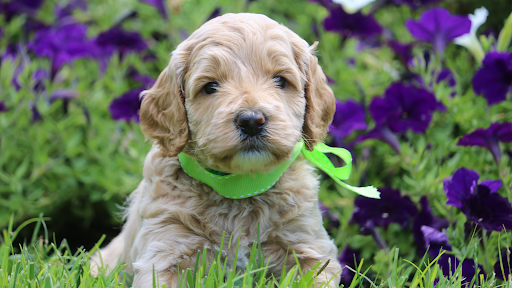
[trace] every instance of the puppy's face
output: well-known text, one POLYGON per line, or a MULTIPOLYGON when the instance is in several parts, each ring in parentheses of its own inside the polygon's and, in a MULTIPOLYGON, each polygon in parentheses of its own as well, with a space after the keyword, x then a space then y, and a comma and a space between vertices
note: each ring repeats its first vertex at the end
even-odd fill
POLYGON ((207 167, 229 173, 242 173, 268 170, 288 159, 296 143, 301 140, 301 132, 304 119, 306 103, 304 92, 305 81, 293 57, 293 52, 288 38, 281 29, 260 30, 250 37, 241 37, 232 32, 217 36, 215 40, 199 49, 191 60, 191 64, 185 79, 185 103, 190 131, 190 140, 186 151, 207 167), (221 37, 226 37, 222 45, 216 44, 221 37))
POLYGON ((159 144, 170 151, 170 157, 182 150, 209 168, 228 173, 268 172, 288 159, 296 143, 303 138, 310 144, 323 138, 334 111, 334 96, 325 83, 323 73, 316 63, 316 58, 312 55, 307 43, 290 30, 262 15, 246 14, 227 14, 206 23, 181 44, 173 54, 168 70, 163 72, 155 85, 147 94, 141 109, 142 128, 147 135, 158 140, 159 144))

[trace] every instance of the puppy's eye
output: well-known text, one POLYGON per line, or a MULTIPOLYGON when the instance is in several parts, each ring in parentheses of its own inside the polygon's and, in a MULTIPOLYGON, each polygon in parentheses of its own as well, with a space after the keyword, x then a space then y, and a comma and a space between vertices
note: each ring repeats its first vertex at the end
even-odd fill
POLYGON ((206 94, 212 94, 216 92, 217 92, 217 88, 219 87, 219 84, 215 82, 210 82, 206 84, 203 89, 206 94))
POLYGON ((280 76, 278 76, 274 78, 273 79, 279 88, 284 89, 287 87, 287 82, 285 78, 280 76))

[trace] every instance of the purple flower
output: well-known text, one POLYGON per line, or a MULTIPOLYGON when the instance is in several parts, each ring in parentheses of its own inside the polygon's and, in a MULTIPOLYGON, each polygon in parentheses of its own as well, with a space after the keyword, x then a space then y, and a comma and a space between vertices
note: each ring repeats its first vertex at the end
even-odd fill
POLYGON ((0 112, 4 112, 8 110, 8 109, 4 102, 2 101, 0 101, 0 112))
POLYGON ((400 5, 405 4, 409 6, 414 9, 417 9, 422 7, 426 5, 437 3, 442 1, 444 0, 392 0, 396 5, 400 5))
POLYGON ((419 254, 422 255, 425 253, 425 236, 422 230, 422 226, 428 226, 434 229, 440 230, 444 228, 448 227, 448 221, 445 219, 441 219, 434 216, 431 210, 431 208, 426 197, 424 195, 420 200, 421 210, 415 218, 413 224, 412 229, 415 241, 417 245, 419 254))
POLYGON ((398 154, 400 154, 400 144, 398 139, 394 133, 390 130, 388 126, 382 125, 376 125, 372 130, 368 132, 364 135, 359 136, 357 142, 361 142, 368 139, 377 139, 386 143, 398 154))
POLYGON ((324 19, 323 24, 326 31, 336 32, 346 37, 351 37, 364 38, 381 34, 382 32, 382 28, 376 20, 370 15, 364 15, 359 11, 353 14, 347 14, 339 4, 329 9, 330 15, 324 19))
POLYGON ((143 85, 139 86, 144 89, 148 89, 152 87, 155 83, 155 79, 152 77, 148 75, 141 74, 133 67, 129 67, 127 74, 128 77, 137 82, 143 85))
POLYGON ((413 59, 412 50, 413 45, 412 43, 408 44, 403 44, 396 40, 389 40, 388 39, 387 44, 393 51, 397 56, 403 65, 406 67, 410 60, 413 59))
POLYGON ((35 103, 31 102, 30 101, 29 106, 31 110, 31 118, 30 123, 32 124, 42 120, 43 118, 36 106, 35 103))
MULTIPOLYGON (((457 268, 462 265, 461 270, 462 268, 462 275, 461 275, 463 279, 462 283, 466 288, 470 284, 474 277, 476 273, 476 264, 474 260, 470 259, 465 259, 461 264, 459 260, 453 255, 449 255, 445 253, 439 258, 438 263, 442 270, 442 272, 445 277, 449 277, 455 274, 457 268)), ((485 273, 482 266, 478 264, 479 274, 483 274, 485 279, 485 273)))
POLYGON ((510 248, 506 248, 501 251, 501 262, 500 259, 500 254, 497 258, 497 261, 494 266, 494 273, 495 271, 497 277, 502 280, 508 280, 511 274, 511 255, 510 248), (503 271, 502 269, 503 266, 503 271))
POLYGON ((312 31, 316 38, 316 39, 320 39, 321 38, 320 35, 319 28, 317 23, 312 23, 311 26, 310 25, 312 31))
POLYGON ((45 0, 11 0, 10 2, 4 3, 0 3, 0 11, 2 11, 6 18, 7 22, 8 22, 14 17, 22 14, 26 14, 30 16, 36 16, 37 12, 45 0))
POLYGON ((62 19, 67 17, 72 16, 73 9, 74 10, 79 9, 84 11, 87 10, 87 4, 88 3, 83 0, 71 0, 67 5, 63 6, 59 5, 60 4, 55 5, 54 10, 54 14, 56 19, 62 19))
POLYGON ((339 6, 333 2, 331 1, 333 0, 309 0, 309 2, 317 3, 321 5, 327 9, 331 9, 336 6, 339 6))
POLYGON ((131 52, 140 52, 148 48, 147 44, 143 40, 139 33, 127 31, 119 27, 114 27, 99 34, 94 42, 102 49, 102 55, 110 57, 114 51, 118 51, 121 56, 126 53, 131 52))
POLYGON ((404 23, 412 36, 418 40, 432 43, 434 50, 442 55, 447 44, 455 38, 464 34, 469 33, 471 26, 471 22, 467 16, 451 15, 449 11, 444 8, 436 7, 437 8, 432 8, 422 13, 419 21, 409 19, 404 23))
POLYGON ((114 120, 120 120, 128 122, 132 120, 136 122, 140 122, 139 112, 141 103, 140 94, 144 89, 140 88, 136 88, 129 91, 117 98, 112 101, 109 107, 110 112, 114 120))
POLYGON ((456 81, 454 76, 450 69, 446 68, 443 68, 439 73, 436 79, 436 83, 440 83, 441 82, 446 81, 449 87, 453 87, 456 85, 456 81))
POLYGON ((366 118, 365 113, 364 106, 354 100, 350 99, 344 102, 336 100, 336 111, 334 115, 333 121, 329 127, 329 131, 331 135, 333 135, 335 144, 340 147, 342 143, 344 138, 350 135, 355 131, 360 130, 366 130, 368 125, 366 124, 365 119, 366 118))
POLYGON ((168 18, 167 9, 166 11, 165 2, 167 1, 163 0, 138 0, 145 3, 146 3, 155 7, 165 20, 169 19, 168 18))
POLYGON ((512 89, 512 53, 489 52, 485 57, 482 63, 482 67, 476 72, 472 80, 473 87, 476 94, 483 94, 490 106, 503 101, 506 99, 507 95, 512 89))
POLYGON ((69 63, 77 59, 91 56, 91 52, 94 50, 94 46, 92 42, 86 38, 87 26, 84 24, 72 22, 67 22, 67 24, 58 24, 46 30, 40 30, 34 35, 34 39, 28 43, 28 48, 33 51, 38 57, 47 57, 52 60, 51 75, 52 80, 64 64, 69 63))
POLYGON ((507 229, 512 229, 512 207, 508 200, 495 192, 502 186, 501 180, 489 180, 483 181, 478 185, 479 176, 477 172, 463 167, 457 170, 451 179, 444 179, 444 189, 448 199, 447 204, 461 209, 468 219, 483 227, 484 229, 492 231, 501 231, 504 227, 507 229))
POLYGON ((356 222, 362 227, 375 225, 376 226, 386 226, 392 223, 396 223, 403 226, 407 224, 417 213, 417 209, 415 205, 408 196, 401 196, 400 191, 389 187, 378 188, 381 193, 381 199, 375 199, 359 196, 355 199, 354 203, 355 209, 352 215, 351 222, 356 222))
POLYGON ((327 75, 325 75, 326 77, 327 83, 330 85, 336 85, 336 81, 327 75))
POLYGON ((420 228, 423 235, 424 248, 428 250, 430 255, 436 258, 439 253, 441 249, 449 251, 451 250, 451 246, 449 243, 449 239, 445 233, 433 228, 425 225, 420 228))
POLYGON ((358 252, 350 247, 351 246, 346 246, 344 250, 343 250, 338 258, 338 260, 341 265, 341 284, 346 285, 344 286, 349 286, 352 280, 356 273, 345 267, 349 267, 355 270, 359 264, 360 260, 360 256, 358 252))
POLYGON ((32 77, 34 79, 35 83, 34 87, 34 91, 39 92, 44 91, 45 89, 45 80, 46 82, 49 78, 49 75, 46 69, 41 68, 36 70, 32 77))
POLYGON ((491 152, 497 164, 499 165, 501 158, 501 151, 498 142, 512 142, 512 122, 505 122, 503 123, 492 123, 487 129, 479 128, 472 132, 463 136, 463 137, 458 140, 457 145, 460 146, 478 146, 486 148, 491 152))
POLYGON ((326 227, 327 231, 331 231, 333 229, 337 229, 340 227, 340 223, 338 215, 335 214, 330 212, 330 208, 324 204, 322 203, 324 202, 319 201, 318 203, 321 214, 323 219, 326 219, 326 227))
POLYGON ((78 97, 78 93, 76 91, 68 89, 60 89, 53 91, 50 96, 50 102, 53 102, 59 99, 65 100, 70 101, 68 100, 76 98, 78 97))
POLYGON ((215 8, 209 16, 206 21, 208 21, 215 18, 220 16, 221 14, 221 9, 222 8, 219 7, 215 8))
POLYGON ((432 117, 432 113, 438 108, 438 103, 434 95, 425 89, 406 84, 399 82, 394 82, 385 92, 383 98, 374 98, 370 104, 370 112, 377 125, 387 125, 393 133, 403 133, 410 129, 417 133, 424 132, 428 127, 432 117))

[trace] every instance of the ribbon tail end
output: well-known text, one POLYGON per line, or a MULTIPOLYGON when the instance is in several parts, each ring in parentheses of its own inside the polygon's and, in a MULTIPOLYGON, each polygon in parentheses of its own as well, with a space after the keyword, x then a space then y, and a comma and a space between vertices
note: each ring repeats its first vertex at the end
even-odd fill
POLYGON ((349 190, 354 192, 358 194, 369 198, 380 199, 380 193, 376 188, 372 186, 360 187, 355 187, 345 183, 341 181, 336 181, 339 183, 343 186, 349 190))

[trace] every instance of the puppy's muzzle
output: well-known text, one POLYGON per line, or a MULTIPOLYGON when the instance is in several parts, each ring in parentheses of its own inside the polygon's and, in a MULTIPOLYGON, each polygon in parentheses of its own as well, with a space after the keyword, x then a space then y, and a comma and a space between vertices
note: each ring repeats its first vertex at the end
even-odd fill
POLYGON ((259 134, 263 131, 266 121, 265 117, 262 112, 258 111, 248 110, 250 111, 245 111, 239 114, 236 119, 236 124, 240 131, 244 134, 248 136, 255 136, 259 134))

